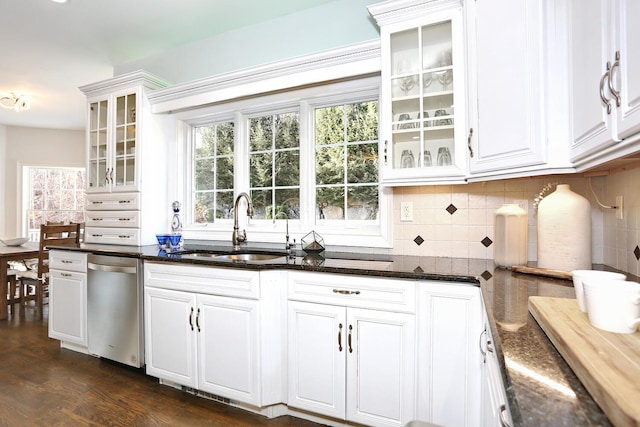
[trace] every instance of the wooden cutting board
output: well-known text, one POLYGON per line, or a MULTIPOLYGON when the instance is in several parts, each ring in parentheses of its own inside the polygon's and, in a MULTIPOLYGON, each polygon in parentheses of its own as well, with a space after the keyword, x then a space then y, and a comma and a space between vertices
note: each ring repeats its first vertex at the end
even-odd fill
POLYGON ((568 299, 531 296, 529 300, 529 310, 559 352, 612 423, 617 426, 640 426, 640 331, 633 334, 617 334, 601 330, 591 326, 586 313, 580 312, 576 299, 568 299))

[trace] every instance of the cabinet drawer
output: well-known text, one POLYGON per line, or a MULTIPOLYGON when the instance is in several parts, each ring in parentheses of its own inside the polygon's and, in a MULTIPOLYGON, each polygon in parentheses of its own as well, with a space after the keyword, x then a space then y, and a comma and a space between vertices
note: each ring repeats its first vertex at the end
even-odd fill
POLYGON ((256 299, 260 299, 260 285, 258 272, 239 269, 234 269, 161 263, 145 262, 144 267, 144 286, 149 287, 169 289, 206 294, 256 299))
POLYGON ((140 210, 140 193, 136 192, 131 193, 111 193, 89 194, 86 195, 87 200, 86 205, 86 210, 110 210, 114 211, 131 210, 140 210))
POLYGON ((85 273, 87 268, 87 254, 83 252, 65 251, 61 251, 51 250, 49 253, 49 268, 52 269, 85 273))
POLYGON ((373 277, 318 273, 289 272, 288 281, 288 299, 294 300, 363 308, 368 308, 399 312, 415 313, 416 299, 416 282, 412 280, 392 279, 373 277))
POLYGON ((140 211, 86 211, 86 226, 91 227, 109 227, 132 228, 136 228, 140 227, 139 215, 140 211))
POLYGON ((85 242, 88 243, 129 245, 140 246, 140 230, 138 229, 94 227, 85 227, 85 242))

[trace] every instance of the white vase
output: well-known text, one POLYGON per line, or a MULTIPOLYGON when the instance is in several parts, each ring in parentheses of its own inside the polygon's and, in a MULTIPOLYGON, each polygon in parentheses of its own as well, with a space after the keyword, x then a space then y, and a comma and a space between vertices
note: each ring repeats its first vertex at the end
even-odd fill
POLYGON ((591 255, 591 209, 589 201, 582 196, 571 191, 568 184, 559 184, 555 191, 540 201, 538 208, 537 229, 537 263, 538 267, 567 271, 592 269, 591 255))
POLYGON ((527 212, 517 204, 505 204, 494 212, 494 262, 496 266, 509 267, 527 264, 528 226, 528 219, 527 212))

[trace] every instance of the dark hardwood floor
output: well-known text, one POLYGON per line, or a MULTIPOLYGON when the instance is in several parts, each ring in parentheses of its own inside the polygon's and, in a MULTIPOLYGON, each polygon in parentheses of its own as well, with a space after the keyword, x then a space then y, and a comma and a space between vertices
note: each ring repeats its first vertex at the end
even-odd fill
POLYGON ((143 371, 60 348, 59 341, 48 338, 46 305, 43 319, 37 319, 35 307, 20 308, 16 305, 16 312, 10 311, 9 320, 0 320, 0 426, 227 426, 319 426, 314 423, 288 416, 269 419, 158 384, 156 379, 145 375, 143 371))

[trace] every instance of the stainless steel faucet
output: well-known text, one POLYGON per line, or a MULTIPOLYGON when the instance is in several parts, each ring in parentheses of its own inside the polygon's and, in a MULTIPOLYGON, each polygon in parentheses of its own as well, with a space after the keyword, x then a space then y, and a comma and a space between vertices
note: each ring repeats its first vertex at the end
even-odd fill
POLYGON ((285 212, 279 211, 274 217, 274 223, 276 218, 281 215, 284 215, 286 222, 285 251, 286 249, 287 254, 291 255, 292 251, 292 249, 295 245, 295 240, 294 238, 292 243, 290 243, 289 226, 288 221, 288 216, 285 212))
POLYGON ((249 195, 245 192, 241 192, 237 197, 235 201, 234 208, 234 227, 232 237, 233 249, 239 249, 239 244, 247 242, 246 230, 239 231, 238 210, 239 203, 242 197, 246 198, 247 204, 247 216, 252 219, 254 212, 252 202, 249 195))

